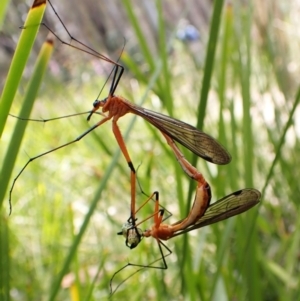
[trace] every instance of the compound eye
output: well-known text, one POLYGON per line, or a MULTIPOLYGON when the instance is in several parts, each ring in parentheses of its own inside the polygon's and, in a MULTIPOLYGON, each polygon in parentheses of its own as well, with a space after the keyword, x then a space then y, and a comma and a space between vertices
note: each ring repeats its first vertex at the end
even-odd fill
POLYGON ((99 100, 95 100, 93 103, 93 107, 96 108, 98 107, 100 101, 99 100))

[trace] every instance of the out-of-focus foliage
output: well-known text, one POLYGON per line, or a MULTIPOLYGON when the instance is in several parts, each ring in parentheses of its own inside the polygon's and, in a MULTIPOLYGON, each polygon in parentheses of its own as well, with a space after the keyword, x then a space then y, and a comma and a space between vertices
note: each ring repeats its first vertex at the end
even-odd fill
MULTIPOLYGON (((117 4, 113 1, 52 2, 72 35, 112 59, 119 60, 125 67, 125 73, 116 92, 132 102, 195 125, 203 123, 202 130, 218 139, 232 155, 232 163, 219 167, 195 158, 184 148, 185 157, 196 165, 211 185, 214 201, 236 190, 246 187, 254 187, 263 192, 261 205, 237 217, 165 242, 173 252, 167 259, 168 270, 145 269, 127 280, 112 297, 116 300, 294 300, 299 296, 298 174, 299 132, 298 87, 299 69, 298 6, 297 1, 264 3, 232 1, 232 5, 222 5, 221 1, 210 7, 211 2, 195 1, 185 7, 180 1, 176 7, 169 1, 146 2, 125 0, 117 4)), ((130 202, 130 178, 127 163, 120 154, 109 121, 75 144, 40 158, 30 164, 16 183, 12 196, 13 214, 8 217, 8 191, 5 196, 1 210, 0 254, 2 271, 1 290, 13 300, 99 300, 109 296, 109 284, 112 274, 128 262, 146 264, 160 256, 155 239, 145 238, 136 249, 128 250, 122 237, 115 235, 129 216, 130 202)), ((138 169, 139 182, 144 192, 150 194, 155 190, 160 191, 160 203, 174 215, 165 222, 173 222, 186 216, 192 202, 195 184, 184 174, 159 131, 140 119, 127 115, 119 121, 133 162, 138 169)), ((113 66, 55 41, 54 55, 40 89, 31 118, 46 119, 90 110, 113 66)), ((29 122, 12 175, 16 176, 29 158, 73 140, 101 118, 95 114, 88 124, 85 115, 48 122, 29 122)), ((12 53, 15 48, 29 7, 21 3, 9 6, 1 35, 1 88, 4 84, 12 53)), ((41 27, 11 110, 11 114, 18 115, 40 46, 48 34, 48 29, 41 27)), ((48 4, 44 22, 66 41, 70 41, 48 4)), ((9 116, 3 133, 0 155, 3 160, 12 136, 12 130, 17 120, 9 116)), ((152 203, 139 212, 139 222, 154 212, 154 207, 152 203)), ((133 271, 128 268, 117 275, 114 287, 133 271)), ((137 189, 137 203, 142 204, 146 197, 137 189)), ((100 97, 108 95, 110 80, 104 87, 100 97)), ((140 227, 150 228, 151 219, 140 227)))

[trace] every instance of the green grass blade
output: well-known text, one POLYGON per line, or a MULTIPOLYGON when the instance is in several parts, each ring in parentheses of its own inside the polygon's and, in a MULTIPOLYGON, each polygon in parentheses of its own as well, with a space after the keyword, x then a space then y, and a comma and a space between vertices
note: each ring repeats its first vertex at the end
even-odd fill
MULTIPOLYGON (((215 56, 216 51, 220 25, 223 6, 224 1, 216 1, 214 7, 213 12, 209 34, 209 40, 207 45, 204 72, 201 88, 199 105, 197 111, 198 112, 197 119, 197 128, 203 129, 204 121, 206 110, 208 94, 210 89, 210 84, 213 71, 215 56)), ((188 201, 186 209, 186 214, 188 212, 191 204, 191 197, 194 190, 190 185, 188 196, 188 201)), ((193 156, 192 161, 192 165, 196 165, 198 158, 197 156, 193 156)))
MULTIPOLYGON (((26 92, 20 114, 21 118, 29 118, 33 105, 37 95, 48 64, 50 58, 53 50, 53 39, 48 39, 43 45, 40 52, 35 65, 33 73, 26 92)), ((8 147, 6 155, 4 158, 0 179, 1 184, 0 199, 2 204, 9 182, 16 158, 20 148, 23 136, 25 132, 27 122, 22 120, 18 120, 8 147)))
POLYGON ((143 53, 144 58, 149 65, 151 71, 152 70, 153 71, 155 67, 155 62, 152 55, 146 38, 139 23, 139 21, 135 14, 133 9, 132 2, 128 0, 123 0, 122 3, 128 15, 130 22, 133 27, 135 34, 138 40, 138 43, 141 49, 142 55, 143 53))
POLYGON ((239 54, 239 60, 241 79, 241 84, 243 103, 243 130, 245 138, 243 146, 245 173, 245 182, 247 187, 253 187, 253 174, 252 170, 253 162, 253 138, 252 125, 250 113, 251 103, 251 85, 250 81, 251 77, 251 40, 250 36, 251 32, 251 24, 249 24, 251 19, 251 15, 248 10, 242 13, 246 14, 243 20, 243 27, 245 28, 243 37, 246 45, 244 43, 240 43, 239 54), (241 48, 247 46, 246 47, 246 51, 241 48))
POLYGON ((197 121, 197 128, 203 129, 205 115, 207 104, 208 94, 210 89, 210 85, 215 59, 215 55, 218 42, 220 23, 221 25, 221 20, 224 1, 216 1, 214 4, 213 12, 209 34, 209 40, 207 46, 206 52, 206 56, 204 70, 204 76, 201 85, 201 90, 199 104, 197 112, 198 112, 197 121))
POLYGON ((5 83, 0 101, 0 138, 3 132, 7 117, 10 109, 22 75, 24 69, 32 47, 39 29, 39 25, 41 22, 46 6, 46 0, 36 0, 33 4, 29 12, 26 20, 24 26, 27 30, 22 30, 19 41, 17 45, 5 83))
MULTIPOLYGON (((232 48, 233 26, 233 16, 232 7, 230 4, 225 6, 224 17, 224 28, 221 41, 220 42, 220 59, 221 63, 218 67, 218 96, 220 101, 219 118, 219 123, 218 127, 219 131, 218 136, 218 141, 223 145, 227 145, 227 143, 231 138, 228 132, 228 128, 224 119, 224 111, 226 111, 228 105, 226 101, 226 89, 227 85, 231 85, 230 81, 227 76, 230 58, 230 52, 232 48)), ((218 185, 218 182, 225 180, 224 168, 219 168, 219 172, 217 176, 213 180, 212 185, 218 189, 215 193, 218 195, 226 195, 227 192, 224 186, 218 185)), ((227 166, 230 170, 229 173, 232 173, 235 167, 235 162, 234 160, 227 166)), ((232 158, 236 158, 235 154, 231 152, 232 158)), ((231 189, 235 189, 234 185, 230 185, 231 189)), ((236 129, 233 123, 233 131, 237 130, 236 129)), ((231 149, 236 150, 233 146, 230 150, 230 153, 231 149)), ((236 119, 232 118, 233 122, 236 119)))
MULTIPOLYGON (((223 1, 215 1, 214 6, 210 29, 209 36, 209 40, 207 46, 206 53, 206 57, 204 71, 204 76, 202 82, 200 97, 200 100, 197 112, 198 112, 197 121, 197 128, 202 129, 203 127, 204 120, 206 109, 208 93, 210 88, 210 82, 211 80, 215 56, 219 31, 221 16, 223 5, 223 1)), ((187 257, 188 249, 188 236, 185 234, 184 238, 181 263, 181 268, 183 269, 187 257)), ((191 206, 192 196, 194 192, 194 184, 191 180, 187 196, 186 215, 189 211, 191 206)), ((198 158, 194 155, 191 164, 195 166, 198 158)), ((184 291, 185 285, 183 278, 182 285, 184 291)))

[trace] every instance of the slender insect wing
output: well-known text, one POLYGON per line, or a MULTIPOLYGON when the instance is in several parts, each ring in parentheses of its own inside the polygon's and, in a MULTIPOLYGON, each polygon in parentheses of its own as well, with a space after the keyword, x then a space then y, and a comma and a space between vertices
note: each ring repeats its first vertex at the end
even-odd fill
POLYGON ((227 164, 231 161, 231 157, 227 150, 217 141, 212 137, 207 134, 188 124, 183 122, 160 113, 155 112, 138 106, 131 107, 137 115, 139 115, 145 119, 167 135, 190 150, 195 154, 200 157, 210 162, 221 165, 227 164))
MULTIPOLYGON (((254 206, 259 203, 260 198, 261 194, 258 190, 249 188, 237 191, 221 199, 209 206, 204 215, 193 225, 184 230, 176 232, 173 236, 174 237, 179 235, 190 231, 196 229, 227 219, 231 217, 239 214, 246 211, 254 206)), ((180 223, 180 221, 173 225, 180 223)))

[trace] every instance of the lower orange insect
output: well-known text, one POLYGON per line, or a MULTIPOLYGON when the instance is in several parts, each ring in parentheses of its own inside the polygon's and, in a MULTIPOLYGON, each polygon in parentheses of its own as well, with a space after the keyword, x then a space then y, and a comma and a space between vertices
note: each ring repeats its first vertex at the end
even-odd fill
POLYGON ((169 256, 172 252, 162 241, 188 232, 226 219, 244 212, 248 210, 260 202, 261 193, 257 190, 252 188, 243 189, 232 193, 226 196, 214 203, 210 205, 211 195, 210 186, 199 171, 187 161, 172 139, 168 136, 164 135, 168 143, 171 147, 178 161, 188 176, 197 181, 196 195, 191 209, 187 217, 172 224, 168 224, 164 223, 164 217, 165 209, 160 209, 159 200, 159 193, 155 192, 134 212, 123 226, 122 231, 117 234, 122 235, 126 238, 125 244, 131 249, 135 248, 141 241, 145 237, 152 237, 156 239, 162 257, 158 259, 146 266, 137 264, 128 263, 114 274, 110 281, 111 292, 114 293, 125 280, 120 283, 113 291, 112 284, 114 277, 128 266, 142 267, 134 273, 132 275, 147 267, 159 269, 168 269, 165 257, 169 256), (155 204, 154 213, 145 219, 138 223, 135 217, 137 212, 154 198, 155 204), (143 230, 139 228, 140 225, 151 218, 153 218, 153 224, 150 229, 143 230), (163 266, 157 266, 153 264, 161 260, 163 261, 163 266), (164 255, 162 245, 168 252, 164 255))

